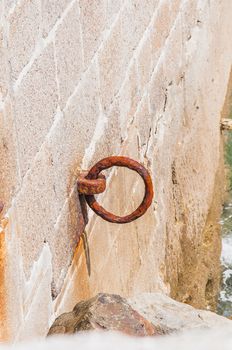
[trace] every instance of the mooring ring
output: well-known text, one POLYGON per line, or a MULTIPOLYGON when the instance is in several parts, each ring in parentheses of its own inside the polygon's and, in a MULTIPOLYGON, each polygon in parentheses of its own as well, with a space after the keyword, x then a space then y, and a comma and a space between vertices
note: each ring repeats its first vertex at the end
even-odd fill
POLYGON ((122 224, 131 222, 142 216, 147 210, 152 203, 153 195, 153 189, 152 180, 150 175, 148 171, 138 162, 127 157, 119 156, 112 156, 103 159, 96 163, 89 171, 86 178, 95 180, 99 177, 100 172, 113 166, 125 167, 137 172, 142 178, 144 182, 145 187, 145 191, 143 199, 141 203, 135 211, 130 214, 123 217, 115 215, 109 212, 102 207, 97 201, 94 195, 85 195, 86 200, 91 209, 98 215, 105 220, 113 223, 117 223, 122 224))

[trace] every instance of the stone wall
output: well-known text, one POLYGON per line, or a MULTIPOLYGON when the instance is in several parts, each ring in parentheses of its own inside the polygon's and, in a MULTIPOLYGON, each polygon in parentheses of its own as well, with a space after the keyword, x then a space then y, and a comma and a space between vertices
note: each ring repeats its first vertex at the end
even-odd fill
MULTIPOLYGON (((231 15, 232 4, 230 0, 193 1, 177 0, 59 0, 1 0, 0 7, 0 197, 5 205, 1 223, 0 276, 1 313, 0 318, 1 339, 22 339, 45 335, 56 314, 71 309, 78 300, 94 295, 98 291, 119 293, 125 297, 141 292, 160 291, 199 307, 213 306, 219 283, 219 261, 220 247, 219 230, 215 227, 220 211, 220 189, 224 188, 219 169, 221 153, 220 114, 225 96, 231 66, 232 48, 230 44, 232 33, 231 15), (76 180, 80 169, 86 169, 105 155, 126 155, 143 163, 152 172, 155 191, 155 201, 145 216, 133 223, 125 225, 109 224, 89 212, 89 223, 86 229, 90 253, 91 275, 87 271, 83 240, 78 241, 83 229, 83 219, 76 191, 76 180)), ((107 189, 100 201, 109 209, 119 214, 129 213, 141 199, 144 189, 137 176, 126 170, 114 168, 109 175, 107 189)))

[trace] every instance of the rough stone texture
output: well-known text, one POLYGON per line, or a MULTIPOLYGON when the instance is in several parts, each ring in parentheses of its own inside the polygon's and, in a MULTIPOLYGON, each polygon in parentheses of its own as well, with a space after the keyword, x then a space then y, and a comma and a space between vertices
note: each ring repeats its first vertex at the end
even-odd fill
POLYGON ((162 328, 166 328, 170 330, 170 332, 182 331, 204 328, 219 328, 225 326, 231 326, 231 321, 226 318, 209 311, 196 309, 189 305, 178 302, 163 294, 159 293, 143 293, 145 294, 138 295, 128 300, 129 304, 138 312, 155 325, 158 325, 162 328))
POLYGON ((16 6, 14 11, 9 18, 9 58, 11 67, 12 79, 16 80, 19 74, 27 63, 29 62, 31 56, 34 51, 36 44, 39 39, 41 22, 40 15, 40 7, 39 1, 35 0, 31 0, 29 1, 25 0, 20 2, 20 4, 16 6))
POLYGON ((71 0, 61 0, 57 1, 51 0, 41 0, 42 16, 43 35, 44 37, 48 35, 50 31, 56 23, 62 17, 63 13, 67 7, 71 2, 71 0))
POLYGON ((104 44, 104 46, 99 55, 99 60, 100 82, 102 94, 102 101, 103 109, 108 111, 109 107, 113 100, 115 95, 118 91, 123 80, 128 62, 129 58, 126 55, 121 25, 121 21, 119 19, 114 25, 112 29, 111 35, 109 36, 104 44), (119 46, 122 49, 118 50, 119 46))
POLYGON ((16 131, 14 115, 11 104, 8 100, 5 104, 4 110, 0 111, 0 157, 1 161, 0 182, 1 183, 0 190, 0 198, 3 202, 5 211, 9 208, 11 199, 13 197, 16 190, 19 185, 20 179, 20 172, 17 166, 16 143, 17 136, 16 131))
POLYGON ((81 21, 83 37, 83 41, 84 55, 85 65, 88 66, 89 62, 98 48, 101 42, 101 35, 102 35, 106 25, 106 0, 97 0, 93 1, 89 0, 80 0, 79 2, 81 14, 81 21))
POLYGON ((9 86, 9 66, 7 63, 7 55, 6 44, 5 31, 3 27, 0 27, 0 103, 2 103, 6 97, 8 92, 9 86))
MULTIPOLYGON (((31 334, 41 336, 46 335, 50 320, 58 314, 71 310, 78 301, 93 297, 99 292, 115 293, 127 297, 137 293, 160 291, 200 308, 214 308, 219 284, 219 266, 220 244, 218 221, 223 177, 220 171, 222 150, 220 124, 220 116, 224 101, 231 67, 232 48, 229 44, 232 35, 231 14, 232 1, 140 0, 120 1, 60 1, 42 0, 40 8, 39 1, 1 1, 0 54, 0 198, 5 204, 1 219, 8 218, 8 223, 4 229, 4 266, 2 270, 6 302, 1 322, 7 330, 1 337, 27 339, 31 334), (131 224, 119 226, 105 222, 90 213, 85 236, 88 240, 90 259, 86 259, 86 248, 80 236, 83 230, 83 220, 76 192, 76 178, 81 168, 87 168, 100 158, 113 154, 126 155, 142 162, 151 172, 155 189, 154 202, 146 215, 131 224), (14 26, 17 21, 20 29, 16 32, 14 26), (92 268, 89 277, 87 266, 92 268)), ((107 208, 119 214, 129 213, 140 202, 143 195, 143 185, 136 175, 124 169, 115 169, 108 174, 107 191, 98 198, 107 208)))
POLYGON ((70 9, 68 15, 64 19, 56 33, 55 46, 56 55, 57 61, 57 73, 59 85, 60 95, 60 105, 62 109, 65 105, 68 98, 73 92, 74 89, 79 82, 83 66, 83 53, 81 39, 80 22, 78 6, 75 2, 74 4, 70 9))
POLYGON ((55 75, 54 49, 52 44, 50 44, 32 65, 31 69, 22 81, 14 96, 14 107, 17 131, 18 135, 18 149, 21 175, 24 176, 26 172, 31 166, 33 161, 54 121, 56 112, 58 105, 58 100, 57 87, 55 75))
POLYGON ((117 295, 102 293, 88 300, 79 302, 72 311, 61 315, 55 320, 50 329, 48 335, 74 334, 81 331, 92 330, 108 330, 120 331, 124 333, 137 336, 165 334, 169 334, 189 330, 212 328, 218 329, 222 327, 231 326, 231 320, 208 311, 196 309, 189 305, 178 302, 163 294, 159 293, 144 293, 127 300, 117 295), (151 323, 149 325, 148 319, 151 323))
POLYGON ((97 296, 89 300, 78 303, 71 312, 60 315, 54 322, 49 331, 48 335, 63 334, 71 334, 82 331, 97 330, 106 330, 119 331, 132 336, 152 336, 162 334, 161 330, 159 330, 144 318, 129 305, 126 300, 118 295, 106 294, 98 294, 97 296))

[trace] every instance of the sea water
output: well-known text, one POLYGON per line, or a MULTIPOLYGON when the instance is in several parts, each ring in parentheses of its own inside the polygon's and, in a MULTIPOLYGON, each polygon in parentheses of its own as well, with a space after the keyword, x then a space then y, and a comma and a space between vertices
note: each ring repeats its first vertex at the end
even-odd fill
POLYGON ((222 274, 222 283, 221 290, 219 298, 218 307, 218 313, 225 316, 232 316, 232 198, 224 207, 221 221, 222 231, 222 250, 221 254, 222 274))

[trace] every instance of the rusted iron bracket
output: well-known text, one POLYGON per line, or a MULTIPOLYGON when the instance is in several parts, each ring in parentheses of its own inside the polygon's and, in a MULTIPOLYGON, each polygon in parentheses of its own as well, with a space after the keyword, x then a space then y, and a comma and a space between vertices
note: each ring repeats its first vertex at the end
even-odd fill
POLYGON ((82 198, 84 197, 87 203, 94 212, 105 220, 113 223, 117 223, 122 224, 131 222, 142 216, 147 210, 151 204, 154 195, 153 190, 152 180, 149 172, 145 169, 143 165, 134 160, 127 157, 119 156, 113 156, 102 159, 98 162, 86 173, 81 174, 77 182, 77 187, 78 191, 82 198), (98 194, 104 192, 106 188, 106 180, 104 176, 100 174, 103 170, 111 168, 113 166, 126 167, 132 170, 137 172, 142 178, 144 182, 145 188, 145 193, 142 202, 136 210, 130 214, 123 217, 118 216, 111 213, 105 210, 96 200, 93 194, 98 194))
POLYGON ((97 179, 91 179, 91 180, 87 178, 88 174, 88 172, 85 172, 81 173, 77 183, 77 189, 80 194, 87 195, 92 195, 101 193, 105 191, 106 187, 106 179, 104 175, 100 174, 99 175, 97 179))

